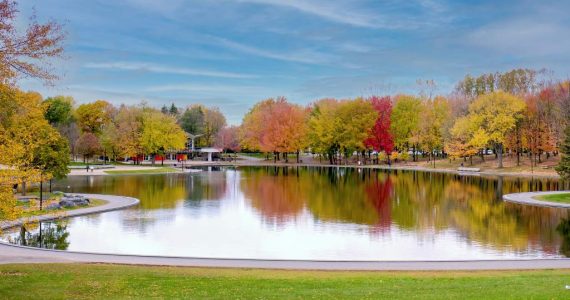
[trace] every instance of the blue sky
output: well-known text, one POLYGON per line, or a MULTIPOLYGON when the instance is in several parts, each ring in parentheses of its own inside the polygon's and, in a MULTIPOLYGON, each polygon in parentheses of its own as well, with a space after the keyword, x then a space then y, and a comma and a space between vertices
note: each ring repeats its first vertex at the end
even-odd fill
POLYGON ((73 96, 78 103, 104 99, 114 103, 136 104, 143 100, 158 107, 173 102, 182 107, 195 103, 218 106, 226 115, 230 124, 239 124, 244 113, 256 102, 269 97, 286 96, 291 102, 306 104, 323 97, 350 97, 418 91, 416 79, 434 79, 438 84, 438 92, 447 94, 464 75, 507 70, 519 67, 552 69, 556 78, 568 78, 570 73, 570 19, 568 15, 570 1, 450 1, 428 0, 389 1, 275 0, 122 0, 26 0, 19 3, 23 16, 28 17, 34 8, 40 20, 50 18, 62 21, 68 34, 65 60, 57 62, 57 71, 61 76, 55 87, 47 87, 34 80, 21 80, 22 88, 36 90, 47 96, 63 94, 73 96))

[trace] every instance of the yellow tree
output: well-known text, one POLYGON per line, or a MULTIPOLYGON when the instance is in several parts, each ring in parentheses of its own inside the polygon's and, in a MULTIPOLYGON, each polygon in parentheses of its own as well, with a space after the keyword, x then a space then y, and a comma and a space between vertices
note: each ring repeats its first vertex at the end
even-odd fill
MULTIPOLYGON (((113 143, 118 144, 118 155, 125 157, 132 157, 142 153, 143 151, 140 143, 142 132, 142 109, 135 106, 121 106, 115 118, 116 133, 115 138, 118 138, 113 143)), ((136 160, 132 161, 136 163, 136 160)))
POLYGON ((445 143, 445 151, 452 157, 460 157, 464 158, 469 157, 471 163, 472 165, 472 156, 476 154, 478 147, 472 144, 472 133, 476 131, 472 127, 472 122, 466 117, 462 117, 457 119, 450 131, 451 135, 451 139, 445 143))
POLYGON ((111 121, 113 116, 115 112, 115 108, 109 102, 102 100, 97 100, 97 101, 80 105, 75 112, 76 121, 80 128, 83 133, 92 133, 98 135, 102 132, 104 125, 111 121))
POLYGON ((69 161, 69 149, 67 143, 56 130, 48 122, 44 117, 44 107, 41 103, 42 99, 38 93, 25 93, 15 88, 0 84, 0 104, 3 108, 0 119, 0 164, 8 166, 10 170, 17 170, 20 182, 24 184, 23 192, 25 193, 25 182, 47 180, 54 176, 63 177, 68 172, 67 165, 69 161))
POLYGON ((142 131, 140 137, 140 144, 145 153, 153 155, 152 163, 155 164, 155 154, 161 154, 167 151, 183 149, 186 143, 186 134, 180 127, 172 116, 163 114, 157 110, 149 108, 144 108, 142 116, 142 131))
POLYGON ((418 147, 419 139, 419 127, 422 104, 421 100, 413 96, 405 95, 400 95, 395 98, 395 102, 391 117, 391 132, 394 137, 395 144, 399 151, 408 151, 409 147, 413 147, 413 160, 416 161, 416 151, 418 147))
POLYGON ((503 165, 502 157, 503 157, 504 146, 508 133, 514 129, 517 123, 523 116, 522 114, 525 108, 525 104, 523 100, 511 94, 500 91, 480 96, 470 104, 467 119, 472 123, 470 127, 473 130, 471 136, 471 144, 480 144, 484 143, 493 145, 498 155, 498 167, 502 169, 503 165))
POLYGON ((421 118, 419 124, 419 143, 421 146, 422 150, 428 153, 431 160, 432 158, 435 167, 435 158, 434 156, 436 151, 443 150, 444 140, 444 131, 443 133, 444 124, 450 116, 450 109, 447 100, 443 97, 437 97, 434 99, 427 99, 422 103, 423 107, 421 111, 421 118))
POLYGON ((345 154, 345 161, 349 158, 354 151, 361 152, 366 149, 364 142, 375 124, 378 114, 370 102, 362 98, 357 98, 355 99, 342 101, 338 109, 334 123, 335 127, 334 134, 338 136, 338 141, 340 149, 345 154))
POLYGON ((309 131, 308 137, 309 139, 309 143, 314 153, 320 153, 326 155, 328 158, 330 163, 333 164, 335 159, 335 155, 339 148, 338 136, 335 131, 337 126, 336 121, 337 110, 338 110, 341 104, 337 99, 322 99, 313 104, 311 109, 308 123, 309 131))

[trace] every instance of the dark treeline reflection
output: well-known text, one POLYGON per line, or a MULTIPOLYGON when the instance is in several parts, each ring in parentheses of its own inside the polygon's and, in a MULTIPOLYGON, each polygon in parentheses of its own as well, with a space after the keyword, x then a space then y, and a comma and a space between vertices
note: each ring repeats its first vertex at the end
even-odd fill
POLYGON ((10 242, 18 245, 50 249, 63 250, 67 250, 69 243, 67 239, 69 235, 66 224, 63 222, 45 222, 47 223, 34 224, 20 227, 19 229, 13 229, 11 230, 17 234, 12 234, 11 237, 10 242))
POLYGON ((185 202, 186 208, 200 210, 202 201, 209 200, 219 202, 234 200, 236 195, 242 194, 247 204, 257 211, 265 223, 278 226, 308 216, 318 223, 344 223, 362 225, 373 235, 381 236, 395 230, 426 236, 446 232, 456 234, 468 241, 488 246, 498 250, 510 249, 516 252, 541 251, 546 253, 570 255, 570 218, 565 210, 559 209, 529 207, 502 202, 502 194, 517 192, 565 189, 569 185, 553 179, 526 179, 503 177, 461 176, 453 174, 409 171, 386 171, 369 169, 310 167, 241 167, 236 169, 206 170, 198 173, 143 176, 104 176, 74 177, 58 183, 57 188, 65 191, 99 193, 133 196, 141 199, 141 208, 147 210, 176 208, 178 203, 185 202))

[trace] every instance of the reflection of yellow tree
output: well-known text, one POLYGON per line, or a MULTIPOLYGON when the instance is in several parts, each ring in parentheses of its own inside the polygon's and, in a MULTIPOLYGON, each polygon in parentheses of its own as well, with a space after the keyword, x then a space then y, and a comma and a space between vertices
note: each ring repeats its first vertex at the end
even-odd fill
POLYGON ((450 229, 455 230, 469 239, 499 249, 513 249, 521 251, 528 249, 529 245, 540 245, 544 251, 555 251, 548 248, 557 249, 557 246, 548 246, 559 243, 558 238, 553 238, 552 231, 560 219, 559 211, 551 209, 524 207, 506 204, 500 199, 502 192, 506 193, 547 188, 555 189, 551 181, 523 181, 515 179, 508 179, 492 180, 488 178, 459 176, 455 175, 417 172, 401 172, 392 178, 394 183, 395 197, 392 212, 393 221, 401 228, 422 231, 450 229))
MULTIPOLYGON (((103 180, 102 184, 97 184, 89 190, 94 193, 130 196, 137 198, 141 201, 141 207, 145 209, 170 208, 175 207, 177 203, 185 198, 186 192, 186 177, 182 175, 173 174, 171 175, 120 176, 109 176, 103 180)), ((88 180, 90 177, 84 177, 88 180)))
POLYGON ((370 201, 365 188, 366 181, 371 179, 372 174, 377 173, 368 169, 364 170, 323 168, 325 169, 317 169, 318 176, 313 176, 311 188, 308 199, 308 206, 315 217, 319 220, 337 222, 349 222, 353 223, 374 225, 379 223, 379 216, 372 200, 370 201))

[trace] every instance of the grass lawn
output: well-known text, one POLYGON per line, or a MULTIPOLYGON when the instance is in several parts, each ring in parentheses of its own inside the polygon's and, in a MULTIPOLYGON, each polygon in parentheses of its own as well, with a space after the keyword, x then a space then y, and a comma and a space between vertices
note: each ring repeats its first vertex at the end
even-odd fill
POLYGON ((570 270, 446 272, 354 272, 261 270, 131 266, 91 264, 16 264, 12 265, 0 265, 0 299, 40 299, 65 298, 78 299, 99 298, 103 299, 124 298, 157 298, 260 299, 448 299, 520 299, 524 298, 545 299, 561 299, 570 297, 570 290, 565 290, 565 285, 570 283, 570 270))
MULTIPOLYGON (((97 199, 90 199, 90 204, 87 206, 80 206, 69 208, 64 208, 57 210, 41 210, 40 212, 39 208, 36 210, 26 210, 22 212, 21 217, 26 217, 37 216, 47 214, 57 214, 57 213, 69 211, 83 208, 94 207, 100 206, 105 204, 109 202, 108 201, 97 199)), ((46 201, 45 200, 44 207, 46 207, 49 203, 50 202, 46 201)))
POLYGON ((551 194, 538 196, 534 197, 535 199, 540 200, 552 202, 565 203, 570 203, 570 193, 559 193, 555 194, 551 194))
MULTIPOLYGON (((248 156, 251 157, 263 159, 266 159, 267 155, 268 154, 262 153, 238 153, 238 155, 248 156)), ((272 159, 273 155, 274 154, 269 154, 269 158, 272 159)))
POLYGON ((115 175, 140 174, 148 174, 169 173, 173 173, 180 172, 180 170, 175 168, 169 167, 157 167, 152 169, 130 170, 110 170, 104 171, 105 173, 115 175))

